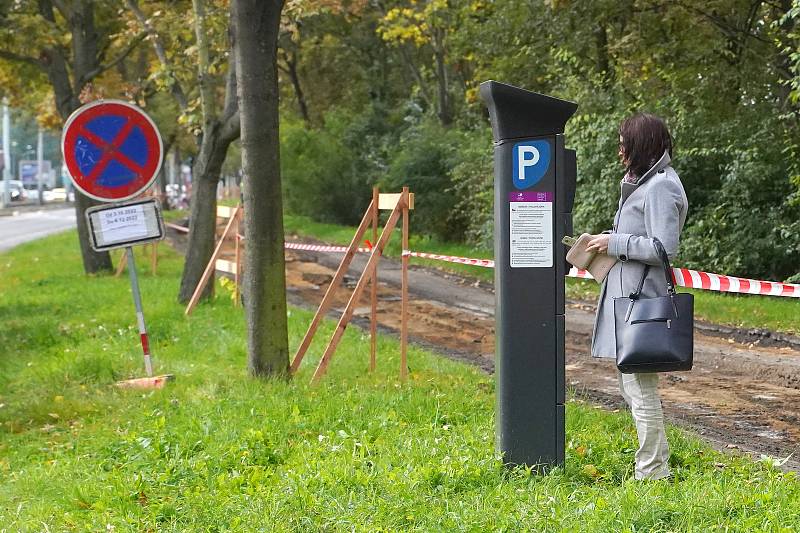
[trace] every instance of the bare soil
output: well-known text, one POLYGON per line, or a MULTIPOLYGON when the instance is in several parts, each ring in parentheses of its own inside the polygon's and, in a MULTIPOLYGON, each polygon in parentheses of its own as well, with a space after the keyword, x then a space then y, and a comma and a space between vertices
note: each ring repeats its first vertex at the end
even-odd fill
MULTIPOLYGON (((717 448, 786 459, 784 468, 800 470, 800 409, 800 343, 797 338, 757 332, 756 336, 766 342, 754 343, 753 332, 702 324, 695 331, 695 365, 691 372, 662 374, 660 385, 664 408, 670 421, 697 433, 717 448)), ((491 285, 430 269, 412 266, 410 272, 410 339, 443 355, 473 364, 488 372, 494 369, 494 297, 491 285)), ((618 390, 617 373, 612 360, 593 359, 589 354, 594 311, 592 303, 569 301, 566 316, 566 380, 574 395, 611 409, 624 408, 624 403, 618 390)), ((341 259, 341 254, 287 251, 287 295, 292 304, 316 309, 341 259)), ((400 284, 399 261, 383 258, 380 265, 378 318, 381 331, 399 332, 400 284)), ((338 318, 366 261, 366 256, 355 257, 344 286, 337 293, 330 315, 338 318)), ((368 290, 354 316, 354 325, 362 327, 368 325, 369 311, 368 290)))

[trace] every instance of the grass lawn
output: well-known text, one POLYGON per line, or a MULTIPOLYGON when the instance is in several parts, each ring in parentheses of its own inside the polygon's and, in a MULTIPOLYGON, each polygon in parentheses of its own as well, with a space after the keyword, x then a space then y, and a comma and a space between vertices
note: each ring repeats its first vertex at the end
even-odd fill
MULTIPOLYGON (((771 297, 756 295, 739 295, 681 288, 681 292, 692 292, 695 296, 695 310, 696 318, 719 324, 743 328, 762 328, 796 335, 800 334, 800 299, 771 297)), ((337 244, 349 244, 356 228, 315 222, 306 217, 286 215, 284 219, 286 233, 337 244)), ((460 244, 447 243, 412 235, 409 242, 411 250, 474 258, 492 258, 493 251, 460 244)), ((413 258, 411 263, 433 267, 484 280, 493 280, 493 269, 413 258)), ((599 294, 599 285, 592 280, 567 278, 566 289, 568 298, 596 301, 599 294)), ((398 257, 400 253, 399 231, 395 231, 385 255, 398 257)))
MULTIPOLYGON (((142 375, 140 351, 127 278, 83 276, 74 231, 20 247, 0 256, 0 531, 521 531, 793 531, 800 527, 800 485, 794 473, 781 473, 767 460, 758 462, 720 454, 675 428, 669 428, 675 480, 646 483, 631 480, 635 433, 629 414, 604 412, 572 397, 567 408, 567 465, 544 476, 504 468, 493 447, 494 380, 472 368, 417 349, 410 350, 411 377, 404 385, 397 380, 398 346, 393 338, 380 339, 378 373, 367 373, 368 344, 360 330, 349 329, 322 385, 307 385, 320 344, 313 348, 299 376, 291 381, 258 381, 245 374, 244 318, 221 290, 218 300, 201 306, 187 319, 174 299, 179 283, 180 258, 163 246, 158 277, 143 272, 140 279, 157 372, 175 373, 178 379, 164 390, 148 392, 115 389, 114 380, 142 375)), ((296 347, 311 316, 307 311, 290 310, 290 344, 296 347)))

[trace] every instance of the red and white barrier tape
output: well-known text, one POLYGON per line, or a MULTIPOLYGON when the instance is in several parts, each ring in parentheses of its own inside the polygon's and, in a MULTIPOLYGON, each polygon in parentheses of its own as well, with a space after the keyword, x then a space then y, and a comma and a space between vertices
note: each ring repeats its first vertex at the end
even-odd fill
POLYGON ((175 230, 181 233, 188 233, 190 228, 176 224, 174 223, 168 222, 164 225, 175 230))
MULTIPOLYGON (((755 280, 704 272, 682 268, 672 268, 677 286, 723 292, 800 298, 800 284, 785 283, 755 280)), ((494 269, 494 261, 485 259, 476 259, 408 251, 404 251, 402 255, 462 264, 475 265, 494 269)), ((585 279, 593 279, 588 271, 572 267, 566 276, 585 279)))
POLYGON ((724 292, 800 298, 800 284, 756 280, 716 274, 681 268, 672 268, 678 286, 724 292))
POLYGON ((403 251, 403 256, 415 257, 427 259, 436 260, 454 263, 478 266, 489 268, 494 268, 495 264, 493 260, 485 259, 477 259, 452 256, 419 252, 414 252, 407 250, 403 251))
MULTIPOLYGON (((286 242, 285 245, 286 249, 311 251, 326 252, 339 252, 343 253, 348 251, 348 247, 340 246, 315 245, 298 243, 286 242)), ((371 252, 371 248, 358 248, 357 251, 361 253, 367 253, 371 252)))
MULTIPOLYGON (((699 271, 683 268, 673 268, 674 278, 678 286, 722 292, 800 298, 800 284, 787 283, 748 279, 699 271)), ((403 256, 414 257, 489 268, 495 268, 495 261, 488 259, 479 259, 404 250, 403 256)), ((333 246, 309 244, 286 242, 285 249, 325 252, 346 252, 349 248, 342 246, 333 246)), ((567 274, 568 277, 587 279, 593 279, 588 271, 572 267, 567 274)), ((189 229, 167 222, 168 226, 181 232, 189 229)), ((362 247, 356 250, 361 253, 371 253, 371 248, 362 247)))

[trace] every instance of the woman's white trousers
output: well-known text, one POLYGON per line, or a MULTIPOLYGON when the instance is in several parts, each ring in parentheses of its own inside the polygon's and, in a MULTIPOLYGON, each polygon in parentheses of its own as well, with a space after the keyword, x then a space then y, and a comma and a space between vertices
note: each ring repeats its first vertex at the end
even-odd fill
POLYGON ((621 393, 630 407, 638 435, 639 447, 635 455, 635 478, 639 480, 646 479, 654 480, 666 477, 670 474, 668 466, 669 450, 665 429, 662 408, 658 390, 658 383, 659 375, 655 373, 643 373, 625 374, 619 373, 619 382, 621 393))

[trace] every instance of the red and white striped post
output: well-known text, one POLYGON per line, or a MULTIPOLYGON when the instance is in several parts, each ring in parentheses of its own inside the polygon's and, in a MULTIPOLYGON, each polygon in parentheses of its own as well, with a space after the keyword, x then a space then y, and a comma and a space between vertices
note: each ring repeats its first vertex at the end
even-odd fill
POLYGON ((131 283, 131 287, 136 311, 137 321, 143 353, 145 367, 148 378, 153 376, 148 336, 145 323, 137 274, 136 271, 134 255, 132 247, 126 247, 127 254, 128 268, 131 283))

